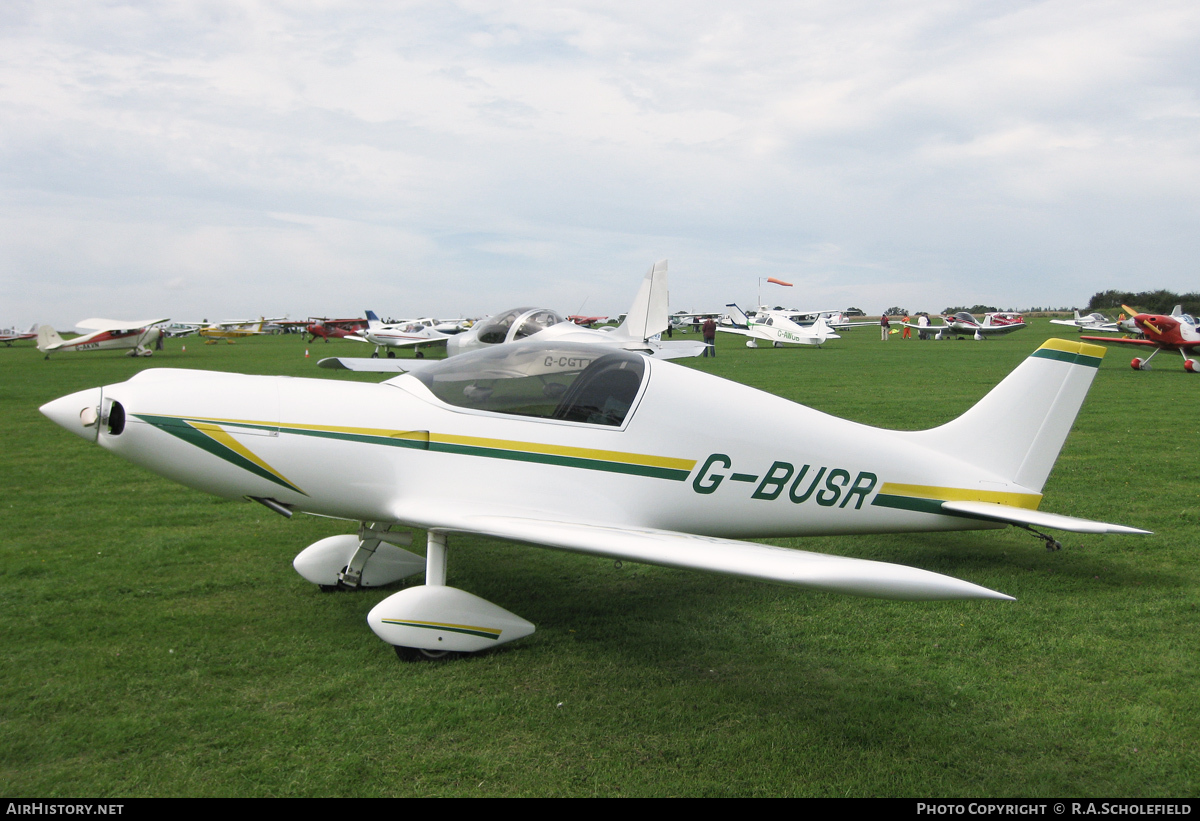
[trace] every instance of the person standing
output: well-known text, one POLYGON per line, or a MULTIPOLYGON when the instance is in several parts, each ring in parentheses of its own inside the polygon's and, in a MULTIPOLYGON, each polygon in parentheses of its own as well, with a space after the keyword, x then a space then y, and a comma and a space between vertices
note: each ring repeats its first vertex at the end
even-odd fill
POLYGON ((709 317, 704 323, 702 327, 703 338, 706 346, 702 356, 705 357, 711 356, 715 358, 716 354, 715 347, 716 323, 712 317, 709 317))
POLYGON ((910 320, 910 316, 906 315, 903 318, 903 330, 901 336, 902 339, 911 339, 911 329, 909 324, 910 320))
POLYGON ((890 330, 890 324, 888 316, 884 312, 881 316, 880 324, 881 328, 881 341, 887 341, 890 330))

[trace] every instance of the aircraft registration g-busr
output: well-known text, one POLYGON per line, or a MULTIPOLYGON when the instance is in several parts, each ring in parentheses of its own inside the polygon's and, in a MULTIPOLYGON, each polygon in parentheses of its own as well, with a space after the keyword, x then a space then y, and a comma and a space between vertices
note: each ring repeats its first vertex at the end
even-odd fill
POLYGON ((633 352, 568 343, 526 343, 497 346, 444 360, 415 362, 411 372, 374 384, 168 369, 147 369, 125 382, 71 394, 44 405, 41 412, 64 428, 156 473, 217 496, 255 500, 284 515, 303 512, 360 521, 358 533, 321 539, 301 552, 293 563, 303 577, 323 587, 377 587, 425 571, 425 584, 404 589, 381 601, 368 616, 370 626, 404 658, 483 650, 532 633, 534 625, 488 601, 446 585, 447 533, 469 533, 596 555, 865 596, 911 600, 1011 598, 969 582, 910 567, 780 548, 738 539, 782 536, 964 530, 1018 525, 1098 533, 1146 533, 1137 529, 1040 512, 1041 491, 1091 383, 1105 349, 1084 343, 1052 340, 1039 348, 976 405, 954 421, 928 431, 896 432, 845 421, 746 386, 633 352), (412 537, 395 526, 428 530, 425 557, 403 550, 412 537), (455 483, 428 481, 439 474, 464 477, 455 483), (330 468, 356 464, 352 473, 330 468))

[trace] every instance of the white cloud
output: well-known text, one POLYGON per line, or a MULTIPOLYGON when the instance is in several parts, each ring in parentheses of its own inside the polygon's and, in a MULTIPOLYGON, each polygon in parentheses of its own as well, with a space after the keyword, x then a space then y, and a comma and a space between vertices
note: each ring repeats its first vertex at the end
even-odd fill
POLYGON ((101 312, 98 300, 181 315, 355 312, 368 303, 393 315, 480 312, 543 299, 563 310, 589 293, 589 311, 623 311, 633 281, 656 258, 672 258, 673 297, 697 308, 745 297, 759 275, 796 279, 796 301, 840 299, 869 309, 919 299, 914 309, 957 303, 1068 304, 1108 287, 1195 289, 1198 152, 1200 7, 1178 1, 1106 6, 1073 0, 985 5, 969 2, 742 4, 489 3, 337 4, 198 1, 161 6, 113 2, 12 5, 0 13, 0 170, 0 238, 6 263, 0 286, 15 321, 71 321, 101 312))

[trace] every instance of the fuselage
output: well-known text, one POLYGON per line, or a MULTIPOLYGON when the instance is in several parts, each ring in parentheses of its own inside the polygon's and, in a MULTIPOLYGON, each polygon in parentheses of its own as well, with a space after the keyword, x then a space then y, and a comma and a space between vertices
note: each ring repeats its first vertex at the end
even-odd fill
MULTIPOLYGON (((356 520, 434 526, 455 515, 500 515, 660 529, 731 538, 986 528, 998 525, 936 512, 939 499, 978 500, 1035 508, 1041 496, 965 460, 960 461, 924 447, 918 434, 882 430, 842 420, 751 388, 669 363, 639 357, 645 368, 619 424, 535 417, 447 403, 413 374, 376 384, 172 370, 148 370, 126 382, 63 397, 42 410, 70 430, 135 463, 181 483, 219 496, 268 498, 295 510, 356 520), (101 408, 94 427, 77 420, 81 408, 101 408)), ((487 397, 473 381, 462 392, 487 397)))

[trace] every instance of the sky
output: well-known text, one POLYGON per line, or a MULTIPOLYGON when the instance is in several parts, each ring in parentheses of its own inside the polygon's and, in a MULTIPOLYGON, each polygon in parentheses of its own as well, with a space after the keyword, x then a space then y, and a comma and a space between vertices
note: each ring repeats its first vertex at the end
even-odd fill
POLYGON ((480 316, 518 305, 544 305, 565 313, 616 314, 627 309, 646 270, 668 258, 672 309, 696 311, 761 301, 803 309, 900 307, 934 312, 953 305, 1081 306, 1102 289, 1200 291, 1200 5, 1191 0, 1000 2, 753 2, 347 2, 7 0, 0 6, 0 325, 69 327, 87 317, 192 321, 271 316, 480 316), (788 289, 763 283, 767 276, 795 283, 788 289))

